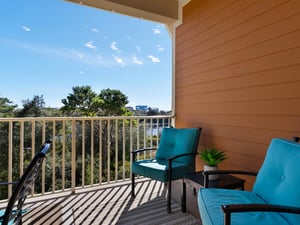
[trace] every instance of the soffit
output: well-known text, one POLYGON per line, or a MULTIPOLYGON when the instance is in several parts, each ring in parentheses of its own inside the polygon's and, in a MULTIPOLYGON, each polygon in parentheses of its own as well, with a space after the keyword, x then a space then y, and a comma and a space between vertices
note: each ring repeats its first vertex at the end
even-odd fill
POLYGON ((72 2, 93 7, 114 12, 123 14, 144 19, 166 24, 170 27, 175 24, 178 19, 178 14, 179 0, 65 0, 72 2))

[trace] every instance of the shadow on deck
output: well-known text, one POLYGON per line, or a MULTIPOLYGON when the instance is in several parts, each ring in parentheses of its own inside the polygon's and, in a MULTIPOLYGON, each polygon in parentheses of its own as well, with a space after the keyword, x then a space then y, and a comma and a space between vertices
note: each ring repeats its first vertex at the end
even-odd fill
POLYGON ((167 213, 166 208, 165 185, 160 182, 149 180, 141 180, 136 183, 136 198, 131 200, 131 188, 129 182, 118 183, 79 190, 74 194, 52 194, 28 199, 29 203, 25 206, 30 208, 29 212, 23 216, 23 224, 61 224, 65 225, 74 224, 105 224, 109 225, 118 224, 160 225, 165 224, 171 225, 176 224, 197 224, 201 224, 198 219, 187 213, 182 213, 179 203, 172 202, 172 213, 167 213))

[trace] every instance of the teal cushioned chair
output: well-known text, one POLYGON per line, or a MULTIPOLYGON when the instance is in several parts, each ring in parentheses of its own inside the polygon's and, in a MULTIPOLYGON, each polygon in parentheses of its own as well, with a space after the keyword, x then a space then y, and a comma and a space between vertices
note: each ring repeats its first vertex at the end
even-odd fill
MULTIPOLYGON (((294 141, 276 138, 274 138, 270 144, 263 164, 257 175, 252 191, 231 190, 211 188, 203 188, 199 190, 198 197, 198 203, 201 219, 203 225, 259 225, 300 225, 300 148, 300 144, 294 141)), ((250 173, 239 171, 218 171, 221 173, 227 173, 255 175, 257 173, 250 173)), ((206 172, 205 176, 211 175, 219 172, 206 172)))
MULTIPOLYGON (((16 184, 16 186, 8 202, 6 209, 0 211, 0 225, 22 224, 22 215, 28 211, 22 208, 23 204, 27 197, 27 195, 31 193, 31 190, 34 184, 35 179, 38 173, 46 154, 50 147, 52 141, 46 141, 43 145, 41 149, 35 156, 30 163, 22 175, 20 179, 16 184)), ((4 184, 12 184, 10 183, 1 183, 4 184)))
POLYGON ((132 197, 135 197, 135 175, 139 175, 151 178, 152 179, 164 182, 166 182, 168 186, 167 201, 167 211, 171 213, 171 182, 178 179, 182 178, 185 173, 195 172, 195 157, 197 153, 197 150, 201 128, 163 128, 160 142, 157 150, 155 158, 152 159, 136 160, 136 154, 143 151, 154 150, 150 148, 140 149, 132 151, 133 157, 133 161, 131 166, 132 178, 132 197))

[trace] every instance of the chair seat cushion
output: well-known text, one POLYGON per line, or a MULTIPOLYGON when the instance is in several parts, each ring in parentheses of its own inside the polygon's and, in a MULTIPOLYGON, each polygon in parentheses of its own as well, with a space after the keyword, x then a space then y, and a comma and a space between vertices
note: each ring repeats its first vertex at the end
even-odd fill
MULTIPOLYGON (((132 173, 138 174, 144 176, 157 180, 164 182, 168 182, 169 171, 168 164, 168 160, 154 159, 149 159, 145 160, 141 160, 135 161, 132 164, 132 173)), ((185 173, 189 173, 193 171, 193 167, 189 167, 185 164, 173 161, 172 166, 172 180, 176 180, 182 178, 182 177, 185 173)))
MULTIPOLYGON (((0 217, 4 216, 5 212, 5 209, 1 210, 0 211, 0 217)), ((13 224, 13 220, 9 221, 8 225, 12 225, 13 224)), ((0 220, 0 225, 2 224, 2 217, 0 220)))
MULTIPOLYGON (((254 203, 259 204, 265 204, 266 202, 253 192, 246 191, 234 190, 211 188, 204 189, 203 188, 199 190, 198 197, 198 205, 202 222, 203 225, 223 225, 224 215, 221 209, 221 205, 232 204, 250 204, 254 203)), ((272 225, 278 224, 283 225, 291 225, 282 215, 278 213, 264 212, 248 212, 246 213, 233 213, 231 216, 231 225, 272 225)))

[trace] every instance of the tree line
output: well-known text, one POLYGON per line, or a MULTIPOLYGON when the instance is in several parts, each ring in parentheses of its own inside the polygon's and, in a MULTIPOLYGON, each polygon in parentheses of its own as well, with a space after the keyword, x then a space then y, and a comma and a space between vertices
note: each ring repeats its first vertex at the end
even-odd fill
POLYGON ((90 86, 76 86, 72 88, 72 92, 65 98, 61 100, 63 106, 58 109, 49 108, 45 107, 45 102, 43 96, 36 95, 31 99, 27 99, 22 101, 23 107, 20 109, 16 108, 19 107, 6 97, 0 97, 0 117, 31 117, 54 116, 114 116, 129 115, 130 113, 125 107, 128 102, 128 97, 120 91, 111 89, 105 89, 101 90, 99 94, 92 90, 90 86))

